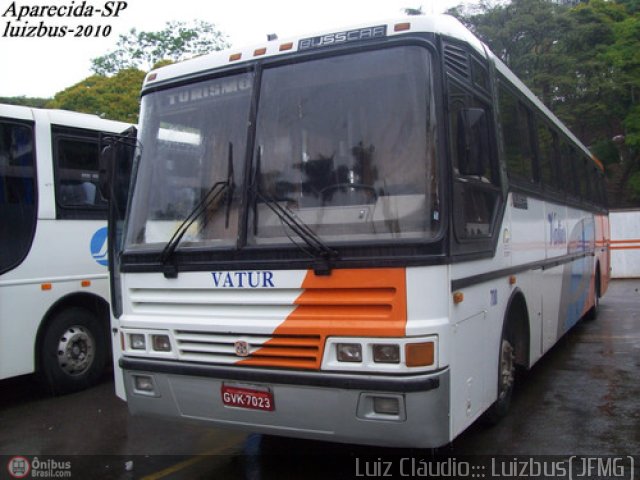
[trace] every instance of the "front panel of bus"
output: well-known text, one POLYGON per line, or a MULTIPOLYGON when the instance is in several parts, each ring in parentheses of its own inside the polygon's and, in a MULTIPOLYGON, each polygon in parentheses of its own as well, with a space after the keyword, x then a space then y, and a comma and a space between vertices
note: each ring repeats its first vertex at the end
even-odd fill
POLYGON ((368 443, 385 431, 399 444, 440 444, 448 440, 448 371, 438 347, 448 316, 447 268, 443 261, 446 243, 440 134, 438 63, 433 44, 425 37, 411 41, 367 42, 335 50, 314 49, 282 59, 273 59, 151 90, 143 96, 139 150, 122 259, 123 314, 120 319, 127 398, 132 411, 187 416, 276 433, 368 443), (419 420, 415 428, 406 429, 407 418, 419 420), (419 424, 435 425, 426 436, 419 424))

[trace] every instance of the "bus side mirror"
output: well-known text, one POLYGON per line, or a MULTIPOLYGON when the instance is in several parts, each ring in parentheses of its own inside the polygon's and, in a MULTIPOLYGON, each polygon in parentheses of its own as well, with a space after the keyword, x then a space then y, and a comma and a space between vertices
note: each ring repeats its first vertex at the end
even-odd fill
POLYGON ((484 176, 490 163, 489 154, 489 130, 485 110, 478 108, 469 108, 458 111, 458 130, 457 135, 458 149, 458 167, 460 175, 465 176, 484 176))
POLYGON ((111 176, 113 169, 113 164, 115 160, 115 149, 113 144, 109 142, 102 149, 99 158, 99 179, 98 186, 101 196, 108 200, 111 196, 111 191, 110 186, 112 182, 111 176))

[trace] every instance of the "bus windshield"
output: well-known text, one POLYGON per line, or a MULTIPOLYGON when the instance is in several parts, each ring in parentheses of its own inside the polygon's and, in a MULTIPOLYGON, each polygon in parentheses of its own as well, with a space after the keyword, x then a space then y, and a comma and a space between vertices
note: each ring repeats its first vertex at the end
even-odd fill
POLYGON ((254 81, 252 72, 147 94, 143 100, 142 151, 134 193, 128 236, 128 246, 142 246, 167 241, 181 222, 212 184, 227 179, 231 168, 235 186, 233 195, 228 208, 211 207, 211 216, 206 211, 185 236, 182 246, 273 245, 289 245, 298 236, 272 206, 276 202, 328 244, 433 239, 439 234, 441 217, 436 156, 436 130, 430 56, 427 50, 413 45, 265 66, 261 72, 257 107, 252 115, 250 106, 254 81), (251 173, 244 172, 247 149, 251 148, 251 173), (241 204, 242 191, 248 191, 246 205, 241 204), (237 239, 238 232, 246 232, 245 239, 237 239), (243 229, 237 224, 244 220, 248 223, 243 229), (254 139, 247 148, 247 138, 254 139))

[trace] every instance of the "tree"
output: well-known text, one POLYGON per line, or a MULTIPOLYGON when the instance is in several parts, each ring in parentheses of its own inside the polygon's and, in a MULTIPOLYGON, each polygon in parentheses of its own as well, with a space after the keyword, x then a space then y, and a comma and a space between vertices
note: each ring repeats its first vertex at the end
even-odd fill
POLYGON ((46 98, 20 96, 16 97, 0 97, 0 103, 4 104, 26 106, 38 108, 44 108, 47 103, 50 99, 46 98))
POLYGON ((423 8, 421 4, 418 8, 405 8, 403 9, 405 14, 409 16, 419 16, 424 15, 423 8))
POLYGON ((145 73, 140 70, 130 68, 118 71, 115 75, 109 77, 102 75, 93 75, 78 83, 56 94, 53 99, 47 104, 47 108, 56 108, 94 114, 104 118, 132 123, 137 123, 139 106, 138 99, 145 73))
POLYGON ((170 60, 175 62, 225 48, 229 46, 226 35, 217 30, 214 24, 203 21, 195 21, 190 25, 180 21, 167 22, 164 29, 156 32, 137 31, 134 27, 125 35, 120 35, 115 50, 92 60, 92 71, 100 75, 111 75, 120 70, 134 68, 148 71, 158 62, 164 60, 170 60))

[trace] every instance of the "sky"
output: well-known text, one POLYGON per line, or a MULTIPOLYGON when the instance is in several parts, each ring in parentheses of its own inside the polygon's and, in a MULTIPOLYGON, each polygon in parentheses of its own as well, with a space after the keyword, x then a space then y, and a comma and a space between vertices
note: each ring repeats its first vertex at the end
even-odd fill
POLYGON ((114 12, 118 0, 0 0, 0 96, 52 97, 56 93, 81 81, 92 73, 90 60, 113 50, 120 34, 125 34, 132 28, 142 31, 157 31, 162 29, 168 21, 179 20, 188 22, 198 19, 215 24, 218 29, 227 35, 230 43, 236 47, 264 42, 268 33, 276 33, 280 39, 306 33, 401 16, 404 8, 421 8, 426 13, 441 13, 448 8, 460 4, 463 0, 326 0, 309 2, 296 0, 119 0, 126 5, 116 17, 103 17, 95 11, 91 17, 89 9, 114 12), (35 7, 70 7, 81 16, 48 17, 35 7), (106 38, 77 38, 70 31, 77 33, 78 27, 92 25, 95 33, 100 26, 100 33, 111 31, 106 38), (62 37, 34 37, 14 36, 56 28, 59 34, 65 26, 68 32, 62 37), (20 12, 26 10, 37 15, 18 18, 20 12))

